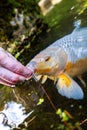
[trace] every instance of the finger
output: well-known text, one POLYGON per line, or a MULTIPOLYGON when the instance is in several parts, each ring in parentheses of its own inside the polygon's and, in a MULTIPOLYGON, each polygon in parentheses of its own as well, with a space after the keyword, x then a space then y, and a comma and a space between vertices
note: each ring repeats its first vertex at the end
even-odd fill
POLYGON ((7 85, 5 86, 10 86, 15 85, 11 83, 6 81, 6 80, 0 78, 0 84, 7 85))
POLYGON ((0 67, 0 79, 3 79, 1 80, 11 84, 16 84, 17 82, 24 81, 26 79, 24 77, 14 73, 6 69, 1 66, 0 67))
POLYGON ((23 76, 27 78, 31 76, 33 72, 32 71, 31 69, 24 66, 19 62, 10 54, 5 51, 1 48, 0 49, 0 65, 7 69, 8 69, 13 72, 23 76))

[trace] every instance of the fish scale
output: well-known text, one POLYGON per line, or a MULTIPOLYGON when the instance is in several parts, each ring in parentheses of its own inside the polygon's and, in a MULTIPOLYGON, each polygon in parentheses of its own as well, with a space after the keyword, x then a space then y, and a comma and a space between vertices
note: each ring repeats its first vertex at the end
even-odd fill
MULTIPOLYGON (((68 61, 70 61, 74 63, 81 58, 80 57, 79 58, 77 54, 79 50, 81 48, 82 51, 86 49, 86 51, 87 49, 86 46, 87 48, 87 37, 82 37, 80 33, 80 35, 77 35, 77 38, 74 33, 76 32, 76 33, 80 31, 81 30, 74 30, 76 31, 72 31, 74 32, 70 34, 69 35, 64 37, 59 40, 58 40, 51 45, 51 46, 55 46, 60 47, 64 49, 68 56, 68 61), (83 45, 82 43, 83 41, 83 45)), ((87 51, 86 52, 84 56, 85 57, 87 57, 87 51)))

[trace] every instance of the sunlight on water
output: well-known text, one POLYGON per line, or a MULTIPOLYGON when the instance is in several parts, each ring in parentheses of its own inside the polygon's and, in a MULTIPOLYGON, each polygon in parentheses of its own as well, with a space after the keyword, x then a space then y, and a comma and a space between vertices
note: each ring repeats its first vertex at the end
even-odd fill
POLYGON ((9 103, 5 104, 3 111, 0 112, 0 130, 10 130, 14 128, 16 128, 28 117, 33 113, 33 110, 27 114, 26 113, 25 106, 24 108, 22 104, 17 104, 16 102, 10 101, 12 102, 7 102, 9 103))

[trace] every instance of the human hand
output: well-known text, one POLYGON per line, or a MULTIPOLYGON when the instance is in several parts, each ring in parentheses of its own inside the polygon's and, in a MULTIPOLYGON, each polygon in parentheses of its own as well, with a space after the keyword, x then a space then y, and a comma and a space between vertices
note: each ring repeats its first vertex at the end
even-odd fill
POLYGON ((33 72, 30 68, 24 66, 19 62, 9 53, 2 48, 0 46, 0 83, 5 85, 10 86, 14 85, 18 82, 23 81, 26 79, 30 78, 32 76, 33 72))

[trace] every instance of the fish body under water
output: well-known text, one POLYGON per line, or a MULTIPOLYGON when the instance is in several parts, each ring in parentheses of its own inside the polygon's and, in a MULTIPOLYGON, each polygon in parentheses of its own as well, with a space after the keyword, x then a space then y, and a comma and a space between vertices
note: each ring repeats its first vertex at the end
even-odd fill
POLYGON ((58 91, 62 96, 66 96, 68 98, 79 99, 83 99, 84 95, 83 91, 77 82, 72 79, 72 78, 77 76, 78 77, 82 74, 87 71, 87 27, 82 27, 84 28, 75 28, 71 34, 67 35, 60 39, 55 42, 42 51, 33 58, 27 65, 28 66, 32 68, 37 75, 38 73, 38 77, 44 76, 43 81, 42 80, 43 84, 45 82, 47 78, 49 78, 55 81, 58 91))

